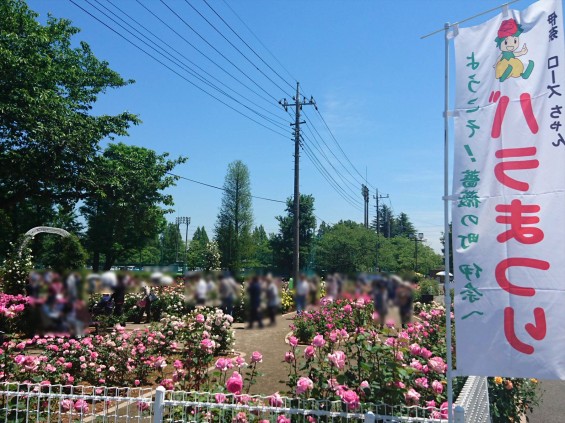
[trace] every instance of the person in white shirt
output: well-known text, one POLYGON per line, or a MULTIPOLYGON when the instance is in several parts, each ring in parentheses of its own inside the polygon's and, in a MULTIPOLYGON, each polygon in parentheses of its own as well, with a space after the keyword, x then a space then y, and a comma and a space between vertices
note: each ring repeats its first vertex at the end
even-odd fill
POLYGON ((197 283, 196 284, 195 294, 196 300, 197 305, 205 305, 206 303, 208 291, 208 285, 202 275, 200 275, 197 283))

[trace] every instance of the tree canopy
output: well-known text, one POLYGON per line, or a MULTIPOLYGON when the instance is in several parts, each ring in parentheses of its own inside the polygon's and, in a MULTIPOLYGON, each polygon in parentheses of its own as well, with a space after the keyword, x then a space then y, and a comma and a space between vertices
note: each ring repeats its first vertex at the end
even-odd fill
POLYGON ((95 157, 94 173, 98 182, 97 188, 85 201, 81 210, 88 224, 86 239, 86 246, 92 254, 93 268, 97 271, 100 261, 100 256, 104 255, 103 269, 109 269, 115 261, 133 249, 139 250, 158 235, 165 227, 164 215, 173 210, 161 208, 173 204, 172 196, 161 192, 174 184, 175 178, 167 174, 177 165, 186 161, 186 158, 179 157, 175 160, 167 160, 168 153, 159 155, 150 149, 118 143, 109 145, 102 155, 95 157))
POLYGON ((0 221, 2 229, 0 249, 5 251, 7 242, 16 238, 31 227, 43 224, 52 217, 54 206, 59 205, 69 211, 98 184, 91 170, 101 140, 118 135, 126 135, 128 127, 139 122, 136 116, 128 112, 112 115, 93 115, 91 111, 99 96, 109 89, 122 87, 134 81, 124 79, 109 67, 108 63, 97 58, 86 43, 81 42, 78 47, 72 47, 72 38, 80 31, 67 20, 50 17, 45 25, 39 23, 35 12, 31 11, 23 0, 8 0, 0 2, 0 221))
POLYGON ((253 225, 253 213, 249 170, 242 161, 238 160, 229 164, 223 187, 224 191, 222 202, 215 226, 215 237, 220 253, 222 266, 237 274, 241 271, 242 264, 251 256, 251 232, 253 225))

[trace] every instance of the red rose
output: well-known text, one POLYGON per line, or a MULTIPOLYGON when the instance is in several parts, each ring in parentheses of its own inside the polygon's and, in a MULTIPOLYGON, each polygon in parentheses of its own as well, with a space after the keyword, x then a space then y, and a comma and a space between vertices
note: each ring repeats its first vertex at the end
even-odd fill
POLYGON ((501 39, 514 35, 518 31, 518 27, 517 22, 513 19, 510 19, 503 21, 498 31, 498 38, 501 39))

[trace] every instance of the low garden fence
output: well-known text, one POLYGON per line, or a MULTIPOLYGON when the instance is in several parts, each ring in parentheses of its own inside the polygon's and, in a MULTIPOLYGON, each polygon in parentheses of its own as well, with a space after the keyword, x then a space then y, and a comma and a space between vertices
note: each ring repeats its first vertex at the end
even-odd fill
MULTIPOLYGON (((432 422, 439 423, 447 420, 430 418, 431 410, 416 406, 394 406, 383 404, 355 404, 350 407, 339 401, 308 400, 279 397, 275 400, 265 396, 230 395, 173 391, 167 391, 163 388, 122 388, 11 383, 1 383, 0 388, 0 422, 121 423, 175 423, 179 422, 258 423, 300 423, 329 422, 333 423, 354 421, 370 423, 432 422)), ((488 411, 488 396, 485 383, 478 378, 469 378, 458 401, 455 416, 455 423, 474 422, 489 422, 488 411), (485 395, 487 404, 485 413, 484 403, 485 395)))

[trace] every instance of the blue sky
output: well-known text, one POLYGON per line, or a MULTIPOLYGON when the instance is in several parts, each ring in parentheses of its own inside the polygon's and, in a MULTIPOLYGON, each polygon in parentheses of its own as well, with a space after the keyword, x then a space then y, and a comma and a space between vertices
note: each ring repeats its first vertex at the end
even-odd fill
MULTIPOLYGON (((263 59, 285 79, 286 83, 270 70, 219 20, 202 0, 190 0, 223 34, 280 87, 263 76, 183 0, 164 0, 191 26, 244 72, 239 72, 157 0, 139 0, 183 36, 233 75, 234 80, 193 49, 133 0, 111 1, 170 44, 180 53, 229 86, 253 100, 252 108, 263 107, 286 127, 291 118, 273 101, 292 95, 291 84, 298 78, 303 94, 314 96, 321 114, 358 172, 367 176, 368 184, 391 196, 386 202, 396 213, 406 212, 430 245, 439 251, 443 220, 443 38, 441 34, 420 41, 420 36, 442 27, 445 21, 454 22, 499 5, 497 1, 371 1, 225 0, 286 68, 282 68, 221 0, 209 0, 210 4, 263 59), (270 102, 249 91, 234 79, 251 87, 270 102)), ((113 69, 137 83, 100 97, 93 113, 117 113, 127 110, 139 115, 144 123, 131 129, 130 136, 120 141, 189 157, 189 161, 175 170, 178 174, 218 186, 222 185, 228 163, 239 158, 250 168, 253 195, 283 200, 293 194, 293 147, 289 128, 287 137, 275 134, 236 113, 200 91, 128 43, 67 0, 31 0, 27 3, 45 19, 47 12, 70 19, 82 31, 75 39, 87 41, 98 57, 108 61, 113 69)), ((343 218, 363 222, 363 213, 352 206, 336 193, 303 153, 301 167, 301 192, 314 194, 316 201, 316 216, 333 224, 343 218)), ((211 234, 221 200, 220 191, 181 180, 171 191, 179 215, 193 218, 189 236, 202 224, 211 234)), ((331 164, 314 149, 324 167, 361 206, 360 176, 350 168, 357 181, 344 170, 324 144, 320 144, 331 164)), ((277 232, 276 216, 284 213, 284 204, 257 200, 253 201, 255 224, 263 224, 268 232, 277 232)), ((317 131, 338 158, 348 164, 312 107, 305 107, 307 144, 312 145, 310 130, 317 131)), ((132 39, 91 5, 103 9, 93 0, 75 0, 83 7, 132 39)), ((512 6, 521 9, 533 1, 523 0, 512 6)), ((374 215, 374 190, 371 190, 370 216, 374 215)), ((494 12, 471 22, 475 24, 494 16, 494 12)), ((99 0, 101 4, 112 9, 107 0, 99 0)))

